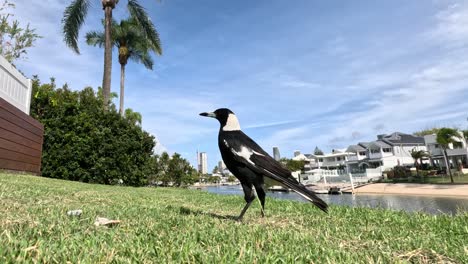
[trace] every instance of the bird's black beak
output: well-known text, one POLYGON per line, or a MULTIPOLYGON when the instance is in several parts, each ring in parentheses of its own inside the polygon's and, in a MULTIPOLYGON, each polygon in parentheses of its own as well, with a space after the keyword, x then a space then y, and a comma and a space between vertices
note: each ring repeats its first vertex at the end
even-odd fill
POLYGON ((216 118, 216 114, 212 112, 204 112, 199 114, 202 116, 216 118))

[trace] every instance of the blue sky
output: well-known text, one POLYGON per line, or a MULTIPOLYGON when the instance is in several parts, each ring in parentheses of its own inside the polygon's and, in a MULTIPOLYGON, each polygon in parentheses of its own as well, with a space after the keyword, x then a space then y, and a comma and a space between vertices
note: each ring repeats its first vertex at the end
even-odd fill
MULTIPOLYGON (((221 159, 217 145, 218 126, 217 121, 200 117, 198 113, 226 106, 236 113, 244 131, 271 153, 272 146, 279 146, 282 156, 291 157, 294 150, 310 153, 317 145, 326 152, 334 148, 344 148, 356 142, 373 140, 379 134, 397 131, 409 133, 434 126, 468 127, 468 1, 337 1, 222 1, 142 0, 159 32, 163 46, 163 56, 155 58, 156 64, 153 72, 131 62, 127 65, 126 94, 126 106, 143 114, 143 128, 158 138, 157 151, 178 152, 195 164, 197 150, 207 152, 210 170, 221 159)), ((103 13, 98 0, 91 1, 93 5, 80 35, 80 56, 64 46, 61 33, 61 16, 69 1, 51 0, 38 1, 15 0, 17 19, 36 28, 43 37, 29 51, 28 58, 16 64, 29 77, 37 73, 44 82, 53 75, 59 85, 66 82, 74 89, 81 89, 86 86, 98 87, 102 82, 103 50, 85 45, 84 36, 87 31, 100 28, 103 13)), ((119 66, 114 55, 112 91, 119 91, 119 66)), ((114 13, 114 19, 126 18, 125 1, 121 0, 114 13)))

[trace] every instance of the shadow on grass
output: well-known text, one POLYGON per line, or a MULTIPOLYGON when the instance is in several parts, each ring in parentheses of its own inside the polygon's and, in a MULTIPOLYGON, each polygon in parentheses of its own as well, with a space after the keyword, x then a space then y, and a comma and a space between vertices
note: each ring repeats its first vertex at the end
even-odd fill
POLYGON ((220 215, 213 213, 209 213, 198 210, 193 210, 189 208, 185 207, 180 207, 180 209, 179 211, 181 215, 199 215, 210 216, 210 217, 219 219, 224 220, 229 220, 238 221, 238 217, 237 216, 227 215, 220 215))

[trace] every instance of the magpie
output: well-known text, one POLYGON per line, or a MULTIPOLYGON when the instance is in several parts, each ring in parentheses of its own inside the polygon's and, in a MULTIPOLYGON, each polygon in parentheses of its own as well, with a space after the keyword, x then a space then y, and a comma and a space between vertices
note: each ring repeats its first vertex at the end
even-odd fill
POLYGON ((216 118, 220 124, 220 128, 218 136, 218 143, 222 158, 226 166, 240 182, 242 186, 246 203, 237 220, 242 220, 245 213, 255 198, 254 187, 261 204, 261 216, 264 217, 265 195, 266 197, 265 180, 271 180, 293 190, 326 213, 328 205, 313 192, 300 183, 292 176, 290 171, 285 168, 277 161, 273 158, 248 136, 241 131, 239 122, 235 114, 230 110, 226 108, 220 108, 213 112, 208 112, 200 113, 201 116, 216 118))

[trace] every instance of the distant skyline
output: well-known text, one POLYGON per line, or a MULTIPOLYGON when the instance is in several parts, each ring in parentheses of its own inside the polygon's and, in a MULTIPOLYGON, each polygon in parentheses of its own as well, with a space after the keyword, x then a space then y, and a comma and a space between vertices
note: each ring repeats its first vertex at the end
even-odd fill
MULTIPOLYGON (((408 133, 435 126, 449 126, 468 127, 468 1, 336 1, 285 1, 281 0, 237 1, 187 1, 175 0, 167 1, 141 0, 159 31, 163 47, 163 56, 155 58, 155 66, 152 72, 130 61, 127 67, 126 94, 126 106, 143 114, 143 128, 158 138, 157 151, 177 152, 197 167, 197 150, 207 153, 209 172, 221 159, 217 144, 218 125, 215 121, 200 117, 198 113, 227 107, 236 113, 244 131, 272 155, 272 146, 278 146, 283 157, 292 157, 294 150, 312 154, 316 145, 326 153, 335 148, 344 148, 357 142, 375 140, 377 134, 387 134, 397 131, 408 133)), ((15 63, 28 78, 37 73, 44 83, 54 76, 59 87, 66 82, 72 89, 80 90, 87 86, 98 87, 102 84, 103 50, 85 45, 84 36, 90 30, 103 29, 100 21, 103 17, 100 1, 92 0, 89 15, 79 37, 80 56, 75 54, 65 46, 61 32, 61 20, 64 9, 71 1, 48 0, 44 1, 14 0, 16 7, 13 14, 23 24, 29 23, 43 38, 38 40, 35 47, 28 50, 28 58, 15 63)), ((112 84, 112 92, 119 92, 119 67, 114 49, 112 84)), ((114 19, 126 18, 125 1, 120 1, 114 12, 114 19)))

